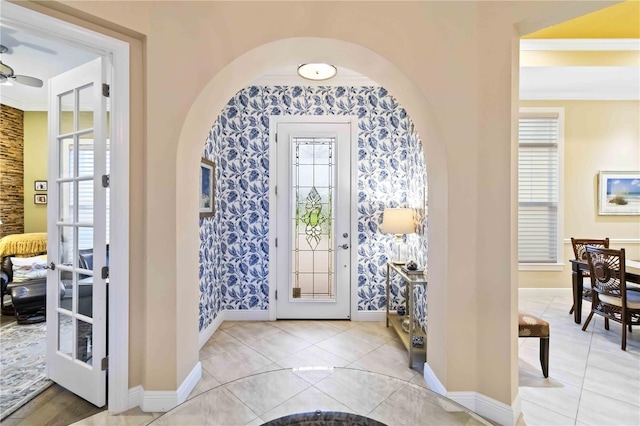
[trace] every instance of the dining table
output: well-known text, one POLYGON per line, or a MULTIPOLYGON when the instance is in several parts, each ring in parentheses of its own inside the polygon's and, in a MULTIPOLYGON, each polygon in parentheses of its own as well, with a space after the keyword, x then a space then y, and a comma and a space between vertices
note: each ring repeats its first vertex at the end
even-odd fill
MULTIPOLYGON (((572 265, 572 282, 573 292, 574 314, 574 323, 581 324, 583 281, 585 272, 589 272, 589 266, 586 260, 571 259, 570 261, 572 265)), ((640 284, 640 261, 634 260, 625 260, 625 267, 626 281, 638 284, 640 284)))

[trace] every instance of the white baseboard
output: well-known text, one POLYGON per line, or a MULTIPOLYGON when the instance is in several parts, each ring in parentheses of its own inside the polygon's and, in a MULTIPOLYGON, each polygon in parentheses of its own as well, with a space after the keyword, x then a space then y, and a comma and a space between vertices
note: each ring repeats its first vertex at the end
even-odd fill
POLYGON ((201 349, 209 340, 222 323, 224 320, 224 311, 220 311, 216 317, 204 330, 199 333, 199 349, 201 349))
POLYGON ((352 316, 351 321, 374 321, 378 322, 386 320, 386 310, 384 311, 356 311, 352 316))
POLYGON ((200 379, 202 374, 201 362, 198 362, 176 391, 147 391, 141 386, 137 386, 129 390, 128 403, 129 408, 140 406, 141 410, 145 412, 166 412, 170 410, 185 401, 200 379))
POLYGON ((430 389, 437 393, 441 395, 446 396, 447 392, 446 389, 439 380, 426 361, 424 364, 424 370, 423 375, 426 382, 430 389))
POLYGON ((220 313, 224 315, 222 319, 224 321, 269 321, 269 310, 225 310, 220 313))
POLYGON ((178 404, 184 403, 188 397, 191 392, 195 387, 199 381, 202 375, 202 367, 199 361, 194 367, 189 374, 185 379, 177 390, 177 394, 178 404))
POLYGON ((515 425, 521 411, 519 394, 517 395, 512 405, 508 405, 477 392, 448 392, 446 397, 462 405, 476 413, 497 423, 506 426, 511 425, 515 425))
MULTIPOLYGON (((478 414, 502 425, 515 425, 518 418, 521 412, 521 406, 519 394, 517 394, 511 406, 495 400, 477 392, 447 392, 445 388, 426 362, 424 365, 424 378, 431 390, 452 400, 478 414)), ((452 412, 454 409, 451 405, 444 408, 452 412)))
POLYGON ((134 408, 142 405, 144 390, 142 386, 138 385, 130 389, 128 395, 128 409, 134 408))

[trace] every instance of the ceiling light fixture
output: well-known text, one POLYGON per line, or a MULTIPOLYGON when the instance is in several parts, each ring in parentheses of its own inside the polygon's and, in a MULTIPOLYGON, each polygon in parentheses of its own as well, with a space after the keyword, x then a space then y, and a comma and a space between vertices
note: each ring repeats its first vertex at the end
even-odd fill
POLYGON ((332 65, 324 63, 309 63, 307 64, 303 64, 298 66, 297 72, 300 77, 310 80, 318 81, 327 80, 333 78, 337 73, 337 68, 332 65))

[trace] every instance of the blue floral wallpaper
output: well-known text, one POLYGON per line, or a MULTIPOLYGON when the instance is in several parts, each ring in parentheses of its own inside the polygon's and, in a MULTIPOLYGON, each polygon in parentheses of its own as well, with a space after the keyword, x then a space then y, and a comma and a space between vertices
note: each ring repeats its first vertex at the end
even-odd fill
MULTIPOLYGON (((215 217, 200 219, 200 330, 205 329, 221 310, 267 310, 269 302, 269 248, 268 240, 269 218, 269 115, 350 115, 358 118, 358 186, 356 190, 358 217, 357 249, 358 253, 358 310, 384 310, 386 301, 385 288, 387 254, 392 254, 394 237, 379 231, 384 207, 415 207, 418 212, 418 233, 405 236, 410 257, 426 265, 427 242, 426 237, 426 172, 421 142, 407 113, 385 89, 380 87, 311 87, 289 86, 260 87, 252 86, 239 91, 229 102, 211 128, 203 150, 203 157, 216 162, 215 217)), ((416 288, 416 313, 424 329, 426 319, 426 296, 423 289, 416 288)), ((396 278, 391 287, 392 307, 404 302, 404 284, 396 278)))

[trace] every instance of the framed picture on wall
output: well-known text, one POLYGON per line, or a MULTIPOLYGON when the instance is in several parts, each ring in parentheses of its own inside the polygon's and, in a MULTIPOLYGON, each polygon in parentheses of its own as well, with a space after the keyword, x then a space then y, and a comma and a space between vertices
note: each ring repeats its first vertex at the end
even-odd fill
POLYGON ((47 204, 47 195, 45 194, 35 194, 34 197, 34 204, 47 204))
POLYGON ((36 180, 35 182, 34 180, 34 187, 35 191, 47 191, 48 189, 47 181, 40 181, 36 180))
POLYGON ((599 171, 598 203, 600 215, 640 215, 640 171, 631 171, 627 172, 619 171, 599 171))
POLYGON ((212 217, 214 214, 215 188, 215 165, 212 161, 202 158, 201 161, 199 185, 200 205, 200 218, 207 217, 212 217))

